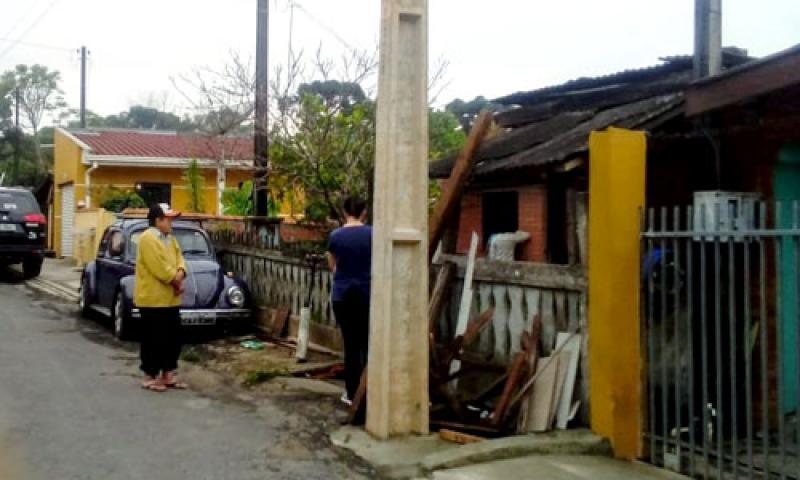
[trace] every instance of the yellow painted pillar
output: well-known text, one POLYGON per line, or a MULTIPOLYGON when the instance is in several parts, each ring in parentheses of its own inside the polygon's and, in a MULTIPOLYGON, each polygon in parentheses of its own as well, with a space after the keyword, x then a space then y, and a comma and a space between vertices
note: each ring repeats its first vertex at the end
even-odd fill
POLYGON ((617 458, 636 459, 641 453, 642 397, 641 373, 643 365, 639 323, 640 243, 639 239, 640 211, 644 204, 645 194, 646 139, 644 133, 618 129, 610 129, 604 132, 593 132, 590 138, 589 210, 589 358, 591 405, 591 427, 594 432, 610 440, 617 458))

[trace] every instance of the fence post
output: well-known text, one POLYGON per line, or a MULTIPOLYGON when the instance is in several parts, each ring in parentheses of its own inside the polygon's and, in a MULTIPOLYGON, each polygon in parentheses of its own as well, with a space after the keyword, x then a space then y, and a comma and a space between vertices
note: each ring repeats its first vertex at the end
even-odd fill
POLYGON ((645 187, 646 142, 644 133, 610 128, 607 132, 593 132, 590 137, 589 210, 589 354, 591 427, 594 432, 609 439, 618 458, 632 459, 641 456, 642 391, 642 354, 639 319, 640 267, 640 209, 644 207, 645 187))

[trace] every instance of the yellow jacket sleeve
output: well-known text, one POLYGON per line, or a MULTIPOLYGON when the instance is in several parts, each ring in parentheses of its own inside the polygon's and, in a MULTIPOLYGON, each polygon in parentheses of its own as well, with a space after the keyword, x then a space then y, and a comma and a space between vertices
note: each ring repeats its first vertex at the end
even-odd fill
MULTIPOLYGON (((149 272, 160 281, 165 284, 169 284, 175 277, 177 273, 177 268, 171 266, 165 254, 165 250, 158 239, 151 235, 143 235, 140 237, 139 254, 142 263, 149 272)), ((183 262, 182 256, 179 256, 179 262, 183 262)))
POLYGON ((186 269, 185 261, 184 260, 180 246, 176 238, 172 236, 172 243, 175 250, 177 261, 177 269, 179 270, 183 269, 184 273, 188 273, 186 269))

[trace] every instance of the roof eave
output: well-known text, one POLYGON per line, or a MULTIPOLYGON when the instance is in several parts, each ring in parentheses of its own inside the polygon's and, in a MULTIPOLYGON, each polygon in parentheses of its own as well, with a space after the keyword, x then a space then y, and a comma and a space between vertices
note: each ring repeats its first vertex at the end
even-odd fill
MULTIPOLYGON (((99 155, 91 154, 85 156, 83 164, 97 164, 98 166, 117 167, 172 168, 184 168, 195 158, 161 157, 153 157, 110 155, 99 155)), ((226 168, 232 169, 249 170, 254 169, 253 161, 245 159, 238 159, 236 160, 225 160, 224 164, 226 168)), ((217 167, 219 162, 214 159, 197 159, 199 167, 208 169, 217 167)))
POLYGON ((78 147, 87 152, 91 152, 91 147, 66 129, 62 127, 56 127, 56 131, 60 133, 69 139, 78 146, 78 147))

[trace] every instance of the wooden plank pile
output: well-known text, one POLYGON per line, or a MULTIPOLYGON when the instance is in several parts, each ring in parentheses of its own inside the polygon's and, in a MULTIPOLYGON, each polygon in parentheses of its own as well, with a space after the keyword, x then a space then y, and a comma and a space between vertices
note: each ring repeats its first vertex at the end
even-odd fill
MULTIPOLYGON (((440 430, 440 438, 457 443, 472 443, 486 437, 495 437, 514 433, 545 432, 554 428, 565 429, 580 405, 573 400, 582 345, 580 331, 557 334, 555 345, 543 345, 542 320, 537 315, 532 319, 530 331, 522 332, 520 350, 513 355, 508 365, 500 368, 470 353, 470 347, 492 323, 495 309, 491 307, 477 315, 472 315, 473 283, 478 243, 477 235, 473 234, 467 259, 460 305, 453 338, 446 341, 438 335, 438 325, 458 268, 451 258, 454 251, 461 197, 470 177, 483 141, 492 126, 493 117, 485 111, 477 118, 463 151, 457 158, 450 177, 429 221, 429 244, 431 261, 439 267, 432 285, 429 307, 431 427, 440 430), (476 382, 483 387, 474 391, 476 382), (549 356, 542 356, 543 351, 550 351, 549 356)), ((367 376, 365 371, 348 420, 352 423, 363 422, 366 399, 367 376)))
MULTIPOLYGON (((433 286, 429 310, 430 340, 430 386, 432 426, 448 433, 443 438, 461 438, 451 432, 493 436, 519 432, 544 432, 554 428, 565 429, 579 406, 573 401, 581 346, 581 336, 579 332, 558 334, 555 347, 549 356, 541 357, 542 347, 542 322, 538 315, 531 320, 532 330, 523 333, 519 352, 514 355, 505 370, 498 372, 485 363, 468 360, 465 353, 469 347, 492 322, 495 308, 490 308, 474 318, 470 317, 474 295, 472 282, 478 243, 477 235, 473 234, 467 259, 461 301, 453 339, 445 343, 438 337, 436 329, 450 285, 455 277, 456 265, 446 260, 441 263, 433 286), (469 388, 462 388, 465 377, 488 379, 484 388, 477 392, 469 392, 469 388)), ((453 252, 453 245, 447 237, 458 229, 458 206, 474 165, 476 155, 492 123, 492 116, 485 112, 476 121, 464 150, 456 161, 451 176, 430 220, 429 230, 431 251, 441 242, 442 259, 453 252)))

